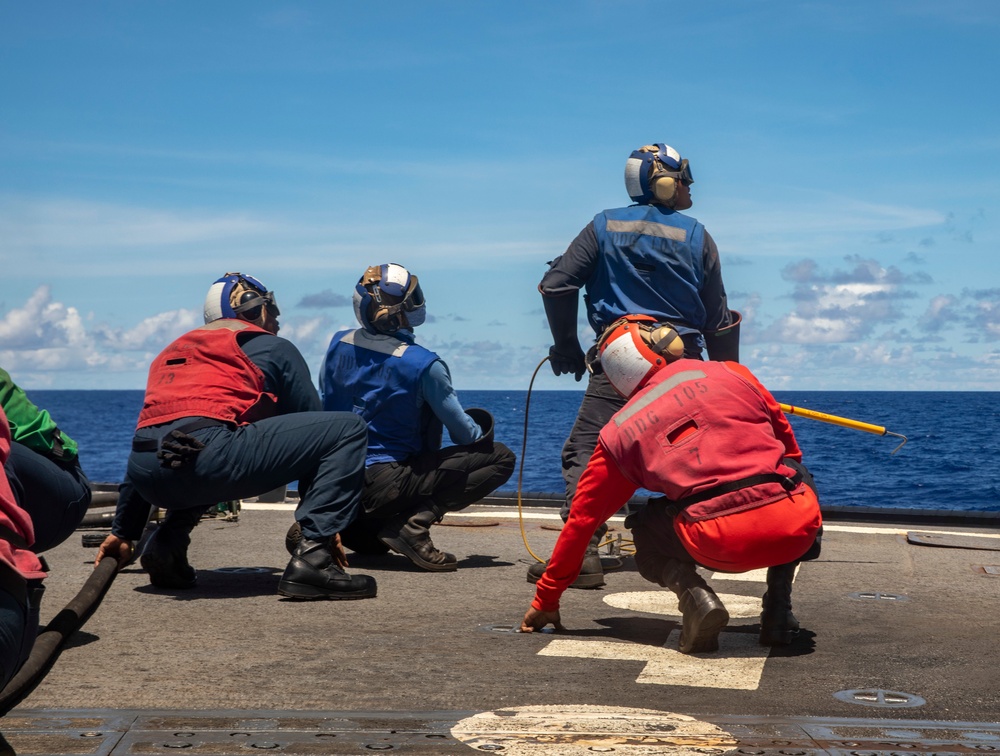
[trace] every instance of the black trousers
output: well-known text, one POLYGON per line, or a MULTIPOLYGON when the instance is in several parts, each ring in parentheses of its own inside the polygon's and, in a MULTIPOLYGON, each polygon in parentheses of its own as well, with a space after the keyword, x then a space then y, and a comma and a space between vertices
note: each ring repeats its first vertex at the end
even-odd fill
POLYGON ((626 402, 613 388, 603 373, 590 375, 587 388, 574 424, 562 450, 562 473, 566 486, 566 499, 560 513, 564 522, 568 518, 570 506, 578 483, 596 447, 601 429, 611 420, 612 416, 624 406, 626 402))
POLYGON ((515 454, 501 442, 488 445, 452 446, 414 456, 406 461, 377 463, 366 468, 361 504, 363 519, 383 520, 433 506, 442 513, 461 509, 477 501, 503 485, 512 475, 515 464, 515 454))

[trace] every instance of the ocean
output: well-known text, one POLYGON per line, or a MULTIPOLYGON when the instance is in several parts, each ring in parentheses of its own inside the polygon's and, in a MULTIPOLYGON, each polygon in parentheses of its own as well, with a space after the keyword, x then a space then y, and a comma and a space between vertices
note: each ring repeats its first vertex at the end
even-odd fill
MULTIPOLYGON (((901 441, 893 436, 880 436, 793 415, 790 420, 824 505, 936 510, 993 511, 1000 509, 1000 421, 1000 392, 818 392, 788 391, 774 393, 779 402, 878 425, 909 440, 894 456, 891 452, 901 441)), ((29 391, 31 400, 51 413, 62 429, 79 443, 83 468, 93 482, 117 482, 122 479, 143 391, 29 391)), ((560 465, 560 450, 576 415, 582 391, 532 391, 528 408, 527 445, 522 477, 522 493, 561 493, 564 489, 560 465)), ((463 407, 482 407, 492 412, 496 421, 496 438, 509 446, 521 459, 527 391, 459 391, 463 407)), ((502 490, 517 491, 518 470, 502 490)))

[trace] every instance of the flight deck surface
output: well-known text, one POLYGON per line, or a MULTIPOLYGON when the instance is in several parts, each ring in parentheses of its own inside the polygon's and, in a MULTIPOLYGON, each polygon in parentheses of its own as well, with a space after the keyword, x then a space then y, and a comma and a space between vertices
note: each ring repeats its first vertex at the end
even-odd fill
MULTIPOLYGON (((1000 529, 945 520, 917 525, 878 519, 827 519, 821 559, 800 566, 792 599, 802 630, 792 646, 771 649, 756 644, 764 574, 706 574, 732 615, 716 654, 682 655, 676 649, 680 618, 673 594, 642 579, 627 555, 600 590, 568 590, 562 600, 563 633, 514 633, 534 593, 524 574, 533 560, 524 546, 516 507, 486 502, 447 516, 432 532, 436 545, 457 555, 460 569, 451 573, 423 573, 399 555, 350 555, 351 571, 373 575, 379 583, 376 599, 300 602, 280 597, 275 589, 288 558, 283 541, 295 504, 245 503, 236 522, 205 518, 193 533, 190 560, 198 570, 198 586, 185 592, 154 589, 138 565, 120 572, 98 611, 74 637, 42 683, 0 725, 18 754, 276 753, 467 753, 489 751, 508 754, 637 753, 847 754, 1000 752, 1000 691, 996 669, 996 636, 1000 607, 1000 529)), ((43 623, 71 599, 86 579, 95 553, 75 536, 47 555, 52 571, 42 608, 43 623)), ((524 511, 525 538, 536 555, 548 556, 561 523, 553 507, 531 507, 524 511)), ((611 537, 629 538, 619 516, 611 522, 611 537)))

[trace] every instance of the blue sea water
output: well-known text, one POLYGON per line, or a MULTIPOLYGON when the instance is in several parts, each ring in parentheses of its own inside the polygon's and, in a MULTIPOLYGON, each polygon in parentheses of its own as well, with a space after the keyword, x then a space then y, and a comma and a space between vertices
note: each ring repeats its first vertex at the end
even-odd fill
MULTIPOLYGON (((993 511, 1000 509, 1000 421, 1000 392, 786 392, 774 392, 780 402, 878 425, 909 438, 905 446, 895 455, 890 454, 900 440, 793 416, 790 420, 825 505, 944 510, 993 511)), ((136 419, 142 403, 143 391, 30 391, 31 400, 49 411, 61 427, 80 444, 82 465, 92 481, 115 482, 122 480, 136 419)), ((534 391, 530 398, 522 492, 562 492, 560 452, 582 397, 581 391, 534 391)), ((527 391, 462 391, 458 393, 464 406, 490 409, 496 420, 496 436, 521 458, 527 391)), ((516 491, 518 471, 502 490, 516 491)))

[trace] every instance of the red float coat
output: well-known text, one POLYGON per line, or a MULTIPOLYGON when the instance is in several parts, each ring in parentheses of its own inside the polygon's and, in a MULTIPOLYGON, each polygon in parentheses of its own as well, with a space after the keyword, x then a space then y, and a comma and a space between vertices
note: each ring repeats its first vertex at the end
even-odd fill
MULTIPOLYGON (((534 608, 554 612, 562 593, 578 574, 587 545, 598 527, 618 511, 639 487, 662 493, 675 502, 765 473, 791 477, 795 472, 781 462, 786 457, 801 461, 801 452, 788 422, 775 399, 746 368, 736 363, 679 360, 661 370, 602 430, 596 450, 578 484, 568 520, 561 533, 545 574, 538 580, 534 608)), ((822 521, 813 491, 800 482, 790 493, 778 482, 765 482, 714 496, 686 507, 674 520, 674 530, 695 562, 714 569, 736 572, 788 563, 802 556, 812 544, 822 521)))
POLYGON ((240 333, 267 331, 245 321, 221 318, 178 338, 157 356, 151 364, 143 408, 139 417, 138 428, 163 424, 185 417, 204 417, 242 425, 275 415, 277 397, 265 390, 265 376, 240 348, 237 338, 240 333))
MULTIPOLYGON (((5 473, 0 470, 0 561, 23 578, 28 579, 44 578, 46 574, 38 557, 26 548, 34 542, 34 531, 30 516, 18 505, 5 473)), ((0 407, 0 465, 5 464, 9 456, 12 441, 7 418, 0 407)))

